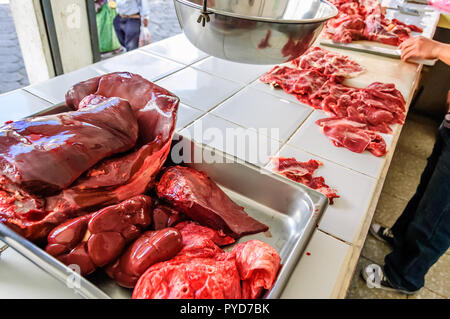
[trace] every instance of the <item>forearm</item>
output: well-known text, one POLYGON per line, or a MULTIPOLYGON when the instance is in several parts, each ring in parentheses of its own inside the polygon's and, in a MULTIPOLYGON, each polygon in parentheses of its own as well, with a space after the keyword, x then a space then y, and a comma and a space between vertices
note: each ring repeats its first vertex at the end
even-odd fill
POLYGON ((439 44, 436 47, 435 54, 436 58, 440 60, 448 65, 450 65, 450 44, 441 43, 437 43, 439 44))

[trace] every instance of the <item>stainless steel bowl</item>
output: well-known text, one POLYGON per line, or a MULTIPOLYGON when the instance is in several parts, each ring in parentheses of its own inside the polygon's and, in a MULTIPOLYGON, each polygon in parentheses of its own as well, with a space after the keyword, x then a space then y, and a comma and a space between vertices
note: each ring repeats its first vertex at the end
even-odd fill
POLYGON ((174 0, 175 8, 180 25, 190 42, 201 50, 213 56, 237 62, 255 64, 278 64, 292 60, 299 56, 311 46, 318 36, 327 20, 336 16, 338 12, 335 6, 324 0, 208 0, 204 8, 204 0, 174 0), (199 17, 207 12, 203 17, 208 18, 209 22, 200 23, 199 17))

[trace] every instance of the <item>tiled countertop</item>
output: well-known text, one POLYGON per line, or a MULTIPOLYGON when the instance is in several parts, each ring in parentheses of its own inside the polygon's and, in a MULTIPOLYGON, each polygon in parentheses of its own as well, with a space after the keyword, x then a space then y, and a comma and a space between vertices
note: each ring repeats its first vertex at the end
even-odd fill
MULTIPOLYGON (((41 111, 54 104, 63 102, 66 90, 74 83, 101 74, 114 71, 127 71, 138 73, 182 98, 177 121, 177 131, 198 141, 215 147, 268 169, 269 156, 293 156, 300 160, 319 159, 324 164, 318 171, 330 186, 337 189, 340 196, 326 211, 292 276, 283 294, 284 298, 327 298, 344 297, 356 265, 356 260, 362 247, 394 149, 402 126, 395 127, 393 135, 385 136, 389 151, 387 156, 378 158, 367 152, 358 154, 334 146, 320 131, 314 120, 327 116, 322 112, 305 105, 280 90, 275 90, 257 79, 272 67, 232 63, 208 56, 191 45, 182 34, 70 73, 0 96, 0 105, 9 111, 1 113, 0 121, 13 120, 41 111), (244 149, 230 149, 220 143, 204 140, 194 134, 197 129, 203 130, 209 126, 224 131, 228 128, 239 128, 252 130, 267 151, 265 156, 255 158, 244 149), (278 128, 279 134, 275 137, 262 129, 278 128)), ((364 86, 376 81, 394 83, 403 94, 409 105, 420 75, 421 66, 368 54, 331 49, 349 56, 365 67, 367 72, 348 83, 357 86, 364 86)), ((0 261, 9 267, 8 280, 0 275, 0 297, 35 297, 41 283, 51 288, 41 291, 40 298, 60 298, 73 296, 66 289, 39 273, 36 267, 14 252, 7 252, 0 261), (23 279, 22 272, 36 274, 35 281, 23 279)))

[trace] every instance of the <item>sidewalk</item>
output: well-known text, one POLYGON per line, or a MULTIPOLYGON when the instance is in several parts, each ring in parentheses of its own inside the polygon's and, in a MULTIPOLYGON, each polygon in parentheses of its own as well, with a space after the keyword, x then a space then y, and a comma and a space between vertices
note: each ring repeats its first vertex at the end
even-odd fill
MULTIPOLYGON (((13 18, 12 18, 8 0, 0 0, 0 94, 29 85, 28 79, 24 65, 21 51, 16 34, 13 18)), ((152 13, 149 20, 149 29, 151 33, 153 43, 182 32, 177 19, 174 7, 173 1, 163 0, 151 0, 150 5, 152 13)))
POLYGON ((9 5, 7 2, 2 0, 0 3, 0 94, 16 89, 20 88, 29 84, 28 79, 24 65, 21 51, 16 34, 14 24, 9 5))

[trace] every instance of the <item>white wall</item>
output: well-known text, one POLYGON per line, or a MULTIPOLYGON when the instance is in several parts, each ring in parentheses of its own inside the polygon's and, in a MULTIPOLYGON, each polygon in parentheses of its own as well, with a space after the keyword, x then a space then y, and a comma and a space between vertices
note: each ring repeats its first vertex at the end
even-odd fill
MULTIPOLYGON (((48 38, 41 6, 39 0, 9 0, 17 34, 29 80, 31 84, 43 81, 55 76, 55 72, 48 38)), ((91 47, 89 27, 85 0, 51 0, 52 9, 61 60, 64 73, 70 72, 89 65, 93 63, 93 56, 91 47)))
POLYGON ((85 0, 52 0, 51 2, 55 26, 64 73, 75 70, 93 63, 93 58, 91 46, 88 20, 85 0))
POLYGON ((10 8, 15 22, 15 26, 24 61, 25 66, 30 84, 36 83, 47 79, 54 76, 54 71, 50 48, 48 42, 44 21, 39 0, 10 0, 10 8))

